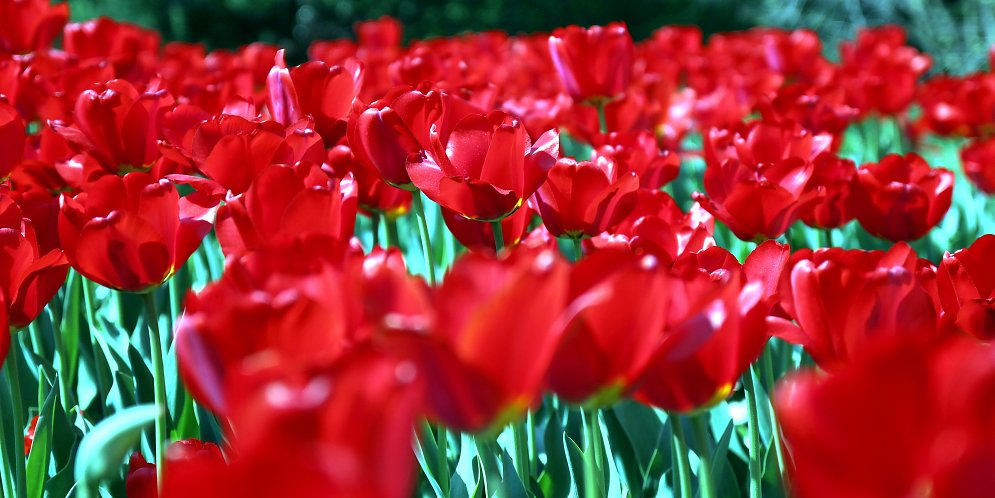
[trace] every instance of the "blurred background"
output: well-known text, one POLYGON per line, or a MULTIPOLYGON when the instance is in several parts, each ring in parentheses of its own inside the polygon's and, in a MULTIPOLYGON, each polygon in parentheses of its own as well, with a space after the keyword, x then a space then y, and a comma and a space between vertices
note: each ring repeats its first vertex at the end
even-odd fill
POLYGON ((496 29, 514 33, 546 31, 568 24, 588 25, 625 20, 636 40, 647 36, 657 27, 667 24, 692 24, 700 26, 705 34, 764 26, 787 28, 810 28, 821 34, 828 56, 833 57, 838 41, 852 37, 860 26, 898 23, 906 28, 912 44, 934 56, 933 72, 963 74, 985 68, 988 47, 995 43, 995 0, 631 0, 160 0, 69 0, 74 21, 105 15, 159 30, 165 40, 199 41, 211 48, 231 48, 258 40, 284 46, 291 61, 304 61, 307 47, 312 40, 352 37, 352 23, 385 15, 397 17, 404 23, 406 40, 496 29))

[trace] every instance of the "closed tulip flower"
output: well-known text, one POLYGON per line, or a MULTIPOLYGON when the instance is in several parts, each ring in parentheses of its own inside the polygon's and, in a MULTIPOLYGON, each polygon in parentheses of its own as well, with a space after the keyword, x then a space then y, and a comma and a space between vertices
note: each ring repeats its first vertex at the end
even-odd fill
POLYGON ((147 173, 134 172, 121 177, 114 175, 104 176, 89 184, 75 196, 63 194, 59 218, 59 236, 67 258, 72 267, 88 278, 104 286, 119 290, 141 292, 157 287, 175 273, 199 246, 203 238, 211 229, 217 205, 215 200, 197 192, 181 198, 175 186, 168 179, 157 180, 147 173))
POLYGON ((937 272, 937 281, 944 320, 954 324, 962 330, 982 340, 990 341, 995 338, 995 276, 990 268, 990 263, 995 256, 995 235, 987 234, 977 239, 970 247, 956 251, 952 254, 945 254, 937 272))
POLYGON ((26 138, 25 123, 18 113, 17 109, 7 103, 4 99, 0 98, 0 178, 7 178, 22 159, 26 138))
POLYGON ((622 23, 613 23, 606 26, 593 26, 587 29, 576 25, 558 29, 549 37, 549 49, 553 62, 564 88, 577 101, 598 102, 605 103, 619 96, 629 84, 632 78, 635 47, 626 25, 622 23))
POLYGON ((595 252, 579 261, 571 271, 569 297, 572 316, 550 368, 548 382, 551 390, 568 401, 598 406, 612 403, 625 393, 640 376, 663 337, 669 291, 667 274, 654 256, 637 256, 628 251, 617 249, 606 249, 595 252))
POLYGON ((548 230, 555 236, 573 238, 590 237, 611 229, 619 223, 635 208, 637 200, 636 192, 639 187, 639 177, 633 172, 620 172, 618 165, 609 158, 604 157, 593 160, 578 162, 570 158, 561 158, 549 172, 546 182, 536 192, 534 198, 535 206, 548 230))
POLYGON ((817 199, 802 210, 800 217, 805 224, 818 228, 839 228, 853 219, 855 215, 852 201, 851 201, 856 168, 852 161, 840 158, 830 153, 823 153, 817 157, 814 163, 813 175, 806 189, 817 192, 817 199))
POLYGON ((433 201, 470 219, 485 221, 500 220, 517 210, 542 184, 559 155, 559 136, 556 130, 547 131, 533 143, 520 120, 500 111, 493 111, 487 114, 471 114, 458 121, 447 137, 439 126, 433 129, 431 150, 408 158, 407 171, 414 185, 433 201))
POLYGON ((978 189, 990 195, 995 194, 995 139, 976 139, 961 150, 961 158, 965 174, 978 189))
POLYGON ((11 327, 24 328, 35 319, 54 296, 65 281, 69 266, 65 256, 61 250, 56 248, 45 250, 39 246, 34 223, 23 215, 21 209, 10 196, 0 193, 0 289, 6 309, 5 318, 11 327))
POLYGON ((331 241, 347 242, 352 237, 357 211, 356 189, 351 173, 342 179, 333 179, 313 163, 303 162, 293 166, 271 165, 262 170, 245 193, 230 199, 219 209, 217 217, 217 235, 223 251, 226 255, 234 255, 259 246, 265 241, 290 237, 324 236, 331 241))
POLYGON ((940 222, 950 208, 954 184, 954 174, 945 168, 933 168, 921 157, 913 153, 905 155, 889 154, 879 162, 866 164, 858 170, 853 197, 857 221, 872 235, 892 241, 909 241, 921 238, 940 222))
POLYGON ((0 52, 19 54, 36 50, 41 51, 48 49, 51 45, 53 40, 60 34, 69 17, 69 5, 65 3, 52 4, 49 0, 28 0, 26 1, 7 1, 0 3, 0 16, 4 21, 0 26, 0 52))

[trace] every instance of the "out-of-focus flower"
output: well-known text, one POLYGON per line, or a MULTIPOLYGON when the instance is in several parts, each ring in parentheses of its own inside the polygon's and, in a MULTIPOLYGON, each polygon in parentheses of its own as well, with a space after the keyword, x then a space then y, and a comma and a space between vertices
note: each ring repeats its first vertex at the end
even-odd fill
POLYGON ((995 138, 974 140, 961 150, 962 163, 965 174, 978 189, 990 195, 995 194, 995 138))
POLYGON ((919 239, 942 220, 951 205, 954 183, 954 174, 945 168, 931 168, 923 158, 913 153, 904 155, 889 154, 876 163, 867 163, 858 170, 853 195, 856 217, 863 228, 873 235, 892 241, 909 241, 919 239))
POLYGON ((549 48, 553 63, 567 92, 577 101, 601 102, 602 104, 615 98, 624 91, 632 78, 635 49, 632 39, 624 23, 612 23, 606 26, 593 26, 589 28, 573 26, 558 29, 549 37, 549 48))
POLYGON ((995 274, 991 270, 991 263, 995 257, 995 235, 987 234, 977 239, 970 247, 945 254, 937 272, 937 282, 944 321, 955 325, 962 330, 980 339, 989 341, 995 338, 995 274))
POLYGON ((0 52, 19 54, 35 50, 42 51, 49 48, 56 37, 60 34, 69 17, 69 5, 65 3, 50 4, 50 0, 14 0, 0 2, 0 18, 5 20, 0 26, 0 52))

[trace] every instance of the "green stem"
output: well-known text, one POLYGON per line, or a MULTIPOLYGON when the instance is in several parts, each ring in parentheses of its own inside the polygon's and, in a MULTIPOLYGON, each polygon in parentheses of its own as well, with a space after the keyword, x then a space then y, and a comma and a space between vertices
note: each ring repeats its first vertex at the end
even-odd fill
POLYGON ((583 247, 581 238, 577 237, 579 238, 574 238, 570 239, 574 248, 574 262, 578 261, 582 258, 583 254, 583 247))
POLYGON ((752 367, 750 367, 744 375, 743 380, 746 391, 746 398, 748 406, 748 428, 750 440, 749 454, 750 498, 760 498, 762 495, 762 469, 760 460, 762 456, 760 449, 761 444, 760 439, 759 428, 757 394, 753 378, 752 367))
POLYGON ((387 243, 388 247, 392 247, 402 249, 400 245, 397 223, 395 219, 389 218, 384 215, 386 227, 387 239, 387 243))
POLYGON ((437 451, 437 464, 440 475, 438 481, 444 496, 448 496, 450 492, 450 481, 451 477, 450 473, 448 457, 448 436, 446 427, 441 423, 437 427, 436 435, 437 451))
MULTIPOLYGON (((32 349, 35 355, 40 359, 45 358, 45 350, 40 327, 39 327, 37 319, 28 325, 28 330, 31 337, 32 349)), ((45 376, 42 368, 38 368, 38 373, 37 406, 39 409, 43 406, 48 394, 48 386, 45 380, 45 376)))
POLYGON ((503 229, 501 221, 494 221, 490 222, 492 230, 494 239, 495 246, 495 250, 499 253, 503 249, 504 245, 503 229))
POLYGON ((597 110, 598 115, 599 127, 599 131, 603 134, 608 134, 608 128, 605 110, 606 105, 606 101, 599 101, 595 106, 597 110))
POLYGON ((372 245, 374 248, 380 246, 380 230, 381 214, 374 214, 370 217, 371 221, 372 241, 372 245))
POLYGON ((185 288, 180 278, 180 270, 167 282, 168 288, 170 312, 170 322, 171 330, 175 329, 176 322, 178 321, 183 309, 183 301, 185 288))
MULTIPOLYGON (((536 448, 534 418, 531 409, 526 416, 526 432, 529 455, 538 455, 536 448)), ((538 469, 535 458, 530 458, 529 467, 529 475, 531 476, 536 475, 538 469)))
POLYGON ((419 233, 426 266, 426 271, 429 278, 429 282, 433 287, 436 283, 434 259, 430 240, 427 220, 423 203, 420 192, 412 192, 412 207, 418 222, 419 233))
POLYGON ((586 442, 584 463, 585 487, 585 498, 603 498, 605 494, 604 484, 599 476, 604 468, 603 449, 603 443, 598 410, 585 410, 583 414, 586 442))
POLYGON ((698 454, 700 462, 699 479, 700 498, 715 498, 715 492, 712 471, 711 451, 709 449, 709 442, 711 438, 705 417, 705 412, 696 416, 691 417, 695 432, 698 447, 696 451, 698 454))
POLYGON ((524 423, 524 420, 512 422, 511 425, 515 450, 515 469, 524 484, 528 484, 530 477, 530 465, 531 459, 528 444, 528 437, 524 423))
MULTIPOLYGON (((773 435, 773 442, 778 465, 779 473, 781 477, 782 483, 786 483, 786 472, 785 459, 781 442, 781 437, 778 420, 775 412, 772 406, 770 410, 771 424, 771 431, 773 435)), ((773 353, 773 346, 769 344, 761 359, 762 361, 761 366, 768 388, 768 392, 772 392, 774 386, 775 380, 772 361, 771 357, 773 353)))
POLYGON ((6 363, 8 380, 11 394, 11 402, 12 420, 15 435, 13 447, 15 490, 17 498, 27 498, 25 459, 26 457, 24 450, 23 440, 25 424, 19 372, 20 368, 21 352, 18 334, 14 333, 11 339, 10 349, 6 363))
POLYGON ((48 307, 50 319, 52 323, 53 337, 58 358, 59 367, 58 384, 60 392, 60 398, 64 412, 68 414, 73 403, 70 397, 70 383, 71 381, 69 373, 70 368, 69 359, 66 351, 65 340, 63 336, 63 329, 61 320, 57 320, 56 313, 53 307, 48 307))
MULTIPOLYGON (((13 497, 15 493, 12 468, 10 459, 12 458, 14 449, 10 447, 11 439, 6 436, 10 433, 4 422, 8 417, 0 416, 0 460, 3 472, 0 472, 0 479, 2 479, 3 497, 13 497)), ((0 389, 0 407, 11 406, 12 404, 10 400, 8 389, 7 376, 5 372, 0 372, 3 385, 0 389)))
POLYGON ((164 483, 166 456, 166 446, 168 438, 168 409, 166 400, 165 379, 162 345, 160 336, 154 291, 143 294, 149 333, 153 371, 154 394, 155 402, 158 412, 155 422, 155 460, 157 485, 160 492, 164 483))
MULTIPOLYGON (((108 394, 101 376, 101 372, 96 359, 96 354, 104 354, 105 358, 109 356, 104 350, 101 343, 102 339, 99 335, 95 310, 95 302, 92 295, 91 283, 80 274, 80 284, 82 288, 85 313, 87 323, 91 349, 94 357, 93 366, 93 380, 98 393, 98 400, 106 400, 108 394)), ((105 411, 105 407, 102 401, 99 401, 96 405, 101 414, 105 411)))
POLYGON ((672 430, 673 442, 677 459, 677 472, 674 477, 678 481, 676 486, 680 491, 680 498, 692 498, 691 486, 690 463, 688 453, 688 449, 680 416, 676 414, 669 414, 672 430))
POLYGON ((825 240, 825 247, 833 247, 833 243, 832 230, 831 228, 827 228, 823 229, 823 231, 824 236, 825 240))

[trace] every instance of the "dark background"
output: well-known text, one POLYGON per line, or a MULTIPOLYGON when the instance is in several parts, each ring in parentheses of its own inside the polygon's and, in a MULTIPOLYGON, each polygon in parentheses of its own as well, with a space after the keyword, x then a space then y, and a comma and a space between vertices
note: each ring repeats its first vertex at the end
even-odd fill
POLYGON ((692 24, 700 26, 706 34, 762 26, 789 28, 808 27, 818 32, 824 41, 828 55, 832 56, 839 40, 853 37, 859 26, 894 23, 906 26, 910 42, 934 56, 934 72, 966 73, 986 68, 987 49, 995 40, 995 0, 752 0, 439 0, 70 0, 73 21, 104 15, 137 23, 160 31, 165 40, 199 41, 211 48, 232 47, 258 40, 278 44, 288 49, 290 59, 301 61, 311 40, 351 37, 353 22, 390 14, 404 21, 406 39, 451 35, 469 31, 502 29, 511 33, 546 31, 568 24, 591 25, 617 20, 625 21, 636 39, 642 38, 664 24, 692 24))

